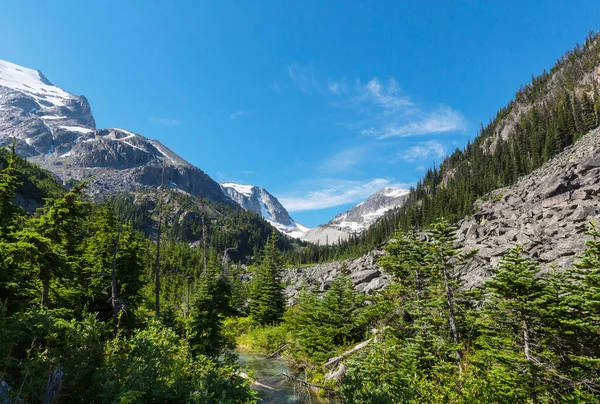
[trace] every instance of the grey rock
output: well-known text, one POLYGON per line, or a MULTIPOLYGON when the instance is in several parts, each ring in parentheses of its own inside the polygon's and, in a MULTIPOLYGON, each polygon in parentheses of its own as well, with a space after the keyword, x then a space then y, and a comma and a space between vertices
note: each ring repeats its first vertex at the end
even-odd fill
POLYGON ((350 276, 354 284, 360 284, 369 282, 382 274, 378 269, 366 269, 357 272, 351 273, 350 276))

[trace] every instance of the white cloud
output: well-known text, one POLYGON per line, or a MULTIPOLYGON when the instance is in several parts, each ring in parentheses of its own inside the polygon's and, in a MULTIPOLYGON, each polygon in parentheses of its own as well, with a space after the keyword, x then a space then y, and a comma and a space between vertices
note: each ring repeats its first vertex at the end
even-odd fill
POLYGON ((239 118, 248 114, 248 111, 243 110, 239 110, 231 114, 230 117, 231 120, 235 120, 239 118))
POLYGON ((382 188, 391 186, 396 187, 402 187, 389 179, 377 178, 365 183, 356 181, 340 180, 329 180, 336 183, 321 189, 307 192, 304 196, 286 196, 278 197, 279 200, 289 212, 306 211, 324 209, 350 203, 356 203, 361 202, 382 188))
POLYGON ((443 158, 446 154, 445 150, 442 144, 436 141, 430 141, 426 142, 422 142, 416 145, 409 148, 408 150, 398 153, 398 158, 406 161, 411 162, 424 159, 430 157, 443 158))
POLYGON ((466 120, 462 114, 448 106, 442 105, 432 108, 428 108, 418 104, 402 91, 397 80, 393 78, 383 81, 376 76, 365 83, 358 80, 349 85, 345 78, 339 81, 329 80, 326 85, 320 84, 324 81, 318 80, 311 65, 305 66, 294 63, 288 67, 289 77, 293 80, 299 90, 307 93, 317 92, 325 96, 337 96, 331 100, 331 105, 347 112, 339 119, 351 129, 357 130, 364 135, 372 136, 378 139, 383 139, 395 137, 406 137, 453 132, 460 132, 466 130, 466 120))
POLYGON ((369 156, 369 152, 371 151, 371 147, 363 146, 357 146, 359 147, 347 148, 327 158, 319 167, 322 171, 330 173, 335 172, 341 172, 355 169, 365 161, 369 156))
POLYGON ((166 126, 178 126, 182 125, 181 121, 171 118, 153 118, 152 121, 153 123, 166 126))
POLYGON ((466 128, 465 119, 460 113, 446 106, 440 106, 439 109, 428 114, 419 114, 424 116, 417 120, 405 123, 392 123, 379 130, 370 127, 370 132, 363 134, 375 135, 378 139, 382 139, 394 137, 408 137, 420 135, 449 132, 464 131, 466 128))
POLYGON ((306 93, 317 92, 324 94, 322 86, 316 78, 314 74, 314 70, 312 65, 302 65, 298 63, 294 63, 287 67, 289 76, 294 82, 299 90, 306 93))

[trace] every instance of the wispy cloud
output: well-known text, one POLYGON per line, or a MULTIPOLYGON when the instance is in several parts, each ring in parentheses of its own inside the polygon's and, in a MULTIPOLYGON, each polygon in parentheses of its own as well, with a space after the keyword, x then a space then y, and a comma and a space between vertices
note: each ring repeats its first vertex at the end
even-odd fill
POLYGON ((306 65, 302 65, 298 63, 292 63, 288 68, 288 73, 290 78, 294 83, 299 90, 306 93, 317 92, 322 94, 326 94, 324 88, 319 81, 315 76, 313 67, 310 64, 306 65))
POLYGON ((441 143, 432 140, 427 142, 422 142, 407 149, 398 153, 397 157, 402 160, 413 162, 417 160, 420 160, 431 157, 442 158, 446 155, 445 149, 441 143))
POLYGON ((317 92, 327 97, 335 97, 330 100, 331 105, 347 112, 342 119, 348 127, 365 135, 380 139, 399 137, 406 137, 464 131, 466 127, 466 120, 460 112, 446 105, 441 104, 435 107, 426 107, 418 104, 408 95, 403 92, 397 80, 393 78, 384 81, 375 76, 366 83, 359 80, 349 81, 345 78, 338 80, 318 80, 312 65, 302 65, 296 62, 288 67, 289 76, 299 90, 307 93, 317 92))
MULTIPOLYGON (((390 79, 383 83, 376 77, 365 84, 356 81, 355 92, 344 99, 340 106, 348 108, 355 112, 360 117, 360 121, 352 123, 353 127, 362 128, 360 133, 380 139, 396 137, 407 137, 448 132, 464 131, 467 123, 461 113, 445 105, 440 105, 436 108, 425 108, 417 104, 407 95, 403 93, 395 79, 390 79)), ((332 93, 339 95, 339 91, 332 93)), ((334 84, 333 88, 338 89, 334 84)))
POLYGON ((153 117, 152 122, 159 125, 170 126, 181 126, 182 124, 181 120, 170 118, 154 118, 153 117))
POLYGON ((362 132, 365 134, 374 135, 379 139, 383 139, 395 137, 407 137, 430 134, 437 134, 447 132, 453 132, 464 131, 466 128, 465 118, 460 113, 446 106, 441 105, 437 110, 426 113, 419 113, 419 118, 413 121, 405 123, 398 121, 393 121, 377 129, 372 127, 362 132))
POLYGON ((323 172, 332 173, 346 172, 351 170, 355 170, 369 157, 372 147, 365 145, 354 147, 345 149, 329 157, 323 161, 319 167, 323 172))
POLYGON ((283 196, 278 198, 285 208, 290 212, 318 210, 337 206, 350 203, 356 203, 361 202, 382 188, 391 186, 400 187, 402 186, 389 179, 381 178, 377 178, 366 182, 342 180, 331 180, 332 184, 319 190, 310 191, 304 195, 300 196, 283 196))
POLYGON ((235 120, 242 117, 243 116, 248 115, 248 111, 244 110, 239 110, 234 112, 230 115, 230 119, 233 120, 235 120))

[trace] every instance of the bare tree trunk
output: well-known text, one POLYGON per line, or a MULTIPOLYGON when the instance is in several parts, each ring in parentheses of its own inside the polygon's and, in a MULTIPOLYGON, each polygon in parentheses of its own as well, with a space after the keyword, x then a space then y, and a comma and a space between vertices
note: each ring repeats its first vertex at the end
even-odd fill
POLYGON ((160 317, 160 248, 161 242, 162 220, 162 216, 164 184, 164 180, 165 172, 163 166, 162 174, 162 178, 160 195, 160 199, 158 204, 159 208, 159 216, 157 234, 157 244, 155 262, 154 270, 155 274, 155 311, 156 317, 160 317))
POLYGON ((522 309, 521 314, 523 331, 524 349, 524 354, 527 361, 531 361, 531 344, 529 326, 524 312, 522 309))
MULTIPOLYGON (((447 269, 445 264, 443 270, 447 303, 449 312, 448 316, 450 329, 452 334, 453 340, 457 346, 459 343, 458 333, 457 329, 455 315, 453 294, 449 282, 449 277, 447 269)), ((462 366, 462 351, 458 348, 455 353, 458 363, 459 374, 462 375, 463 371, 462 366)))
POLYGON ((44 307, 48 307, 49 303, 49 280, 47 279, 42 279, 42 292, 41 305, 44 307))
POLYGON ((207 269, 207 255, 206 234, 206 230, 204 216, 202 216, 202 231, 203 251, 203 272, 206 273, 207 269))
POLYGON ((120 236, 121 232, 121 226, 119 223, 119 229, 116 241, 113 255, 112 268, 111 297, 113 309, 113 320, 115 333, 116 333, 118 324, 118 318, 119 308, 117 300, 118 299, 117 286, 117 278, 116 271, 117 255, 119 247, 120 236))
POLYGON ((223 277, 227 277, 229 275, 228 272, 228 263, 227 265, 228 252, 231 250, 235 251, 236 249, 237 251, 237 247, 229 247, 224 250, 223 255, 222 261, 221 274, 223 277))

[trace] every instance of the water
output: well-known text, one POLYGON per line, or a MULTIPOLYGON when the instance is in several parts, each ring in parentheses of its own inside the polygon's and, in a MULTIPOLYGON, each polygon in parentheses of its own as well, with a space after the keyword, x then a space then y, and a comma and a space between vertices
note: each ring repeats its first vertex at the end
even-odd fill
POLYGON ((267 404, 279 404, 292 403, 296 404, 313 403, 330 403, 327 399, 320 398, 306 388, 286 379, 281 373, 286 373, 298 378, 303 378, 304 375, 302 371, 295 370, 288 365, 285 361, 275 358, 268 359, 264 357, 252 354, 244 353, 239 353, 239 361, 242 371, 253 374, 255 380, 259 383, 273 388, 273 390, 254 384, 253 388, 258 391, 262 403, 267 404))

